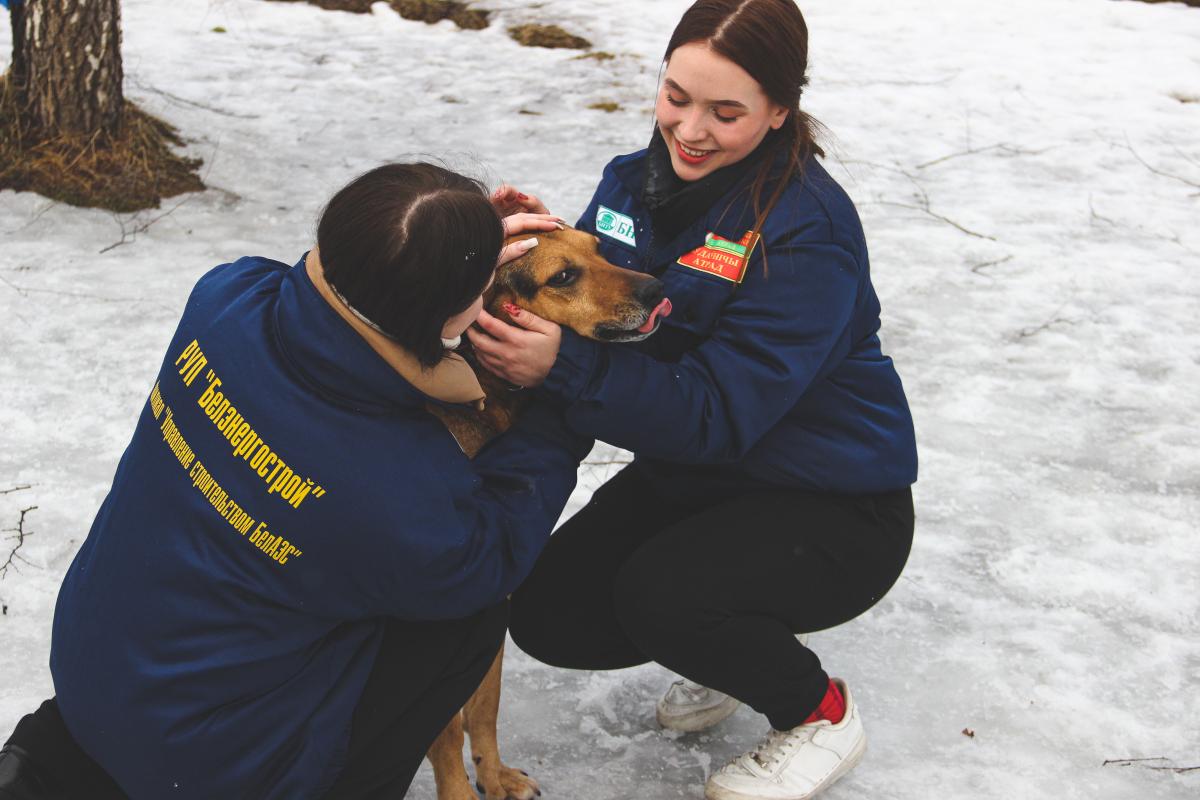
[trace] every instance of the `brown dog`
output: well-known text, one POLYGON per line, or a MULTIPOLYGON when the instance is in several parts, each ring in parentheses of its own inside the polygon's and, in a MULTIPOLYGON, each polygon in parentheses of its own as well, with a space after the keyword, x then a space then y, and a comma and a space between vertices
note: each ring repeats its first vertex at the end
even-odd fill
MULTIPOLYGON (((598 255, 598 239, 584 232, 570 229, 536 234, 540 244, 519 259, 499 268, 485 300, 485 309, 498 318, 511 321, 502 309, 507 302, 570 328, 582 336, 608 342, 631 342, 646 338, 657 329, 658 317, 671 313, 661 282, 650 276, 614 266, 598 255)), ((427 753, 434 769, 438 800, 479 800, 465 771, 462 755, 464 732, 470 737, 472 759, 476 766, 476 787, 490 800, 530 800, 541 793, 536 781, 521 771, 507 767, 500 761, 496 734, 503 655, 503 646, 487 675, 460 714, 456 714, 427 753)), ((471 458, 489 440, 511 426, 527 397, 484 370, 476 369, 487 399, 482 412, 460 407, 430 406, 471 458)))

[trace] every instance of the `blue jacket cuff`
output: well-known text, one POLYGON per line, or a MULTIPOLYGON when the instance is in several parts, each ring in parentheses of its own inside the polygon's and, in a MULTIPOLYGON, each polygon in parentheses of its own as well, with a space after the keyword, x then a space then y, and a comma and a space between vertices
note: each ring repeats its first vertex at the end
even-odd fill
POLYGON ((551 394, 568 402, 574 402, 579 399, 592 375, 597 357, 598 343, 583 337, 564 327, 560 348, 555 362, 542 385, 551 394))

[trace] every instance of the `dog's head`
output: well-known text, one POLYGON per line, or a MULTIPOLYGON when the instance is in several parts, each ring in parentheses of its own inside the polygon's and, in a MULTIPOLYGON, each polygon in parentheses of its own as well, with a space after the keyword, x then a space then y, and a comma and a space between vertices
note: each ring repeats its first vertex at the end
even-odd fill
POLYGON ((484 302, 490 314, 508 320, 502 304, 512 303, 550 321, 567 326, 582 336, 608 342, 632 342, 646 338, 657 329, 660 318, 670 313, 670 301, 665 298, 663 284, 652 276, 614 266, 598 254, 598 238, 585 232, 569 229, 511 237, 506 244, 536 235, 540 243, 522 257, 499 268, 484 302))

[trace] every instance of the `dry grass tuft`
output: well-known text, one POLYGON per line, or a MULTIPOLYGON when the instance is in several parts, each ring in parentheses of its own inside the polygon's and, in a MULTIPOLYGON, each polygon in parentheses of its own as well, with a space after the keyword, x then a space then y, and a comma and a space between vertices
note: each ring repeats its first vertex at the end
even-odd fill
POLYGON ((376 0, 272 0, 275 2, 307 2, 327 10, 344 11, 355 13, 369 13, 371 10, 371 5, 376 0))
POLYGON ((488 27, 488 11, 468 8, 465 3, 454 0, 391 0, 391 6, 405 19, 421 21, 431 24, 447 19, 452 20, 460 29, 481 30, 488 27))
MULTIPOLYGON (((488 26, 488 11, 467 8, 467 3, 456 0, 390 0, 391 7, 404 18, 433 24, 445 19, 450 19, 463 29, 480 30, 488 26)), ((355 13, 370 13, 372 4, 378 0, 272 0, 276 2, 307 2, 327 10, 345 11, 355 13)))
POLYGON ((104 208, 122 213, 159 207, 161 199, 206 188, 196 171, 201 164, 199 160, 178 155, 170 147, 184 144, 174 128, 127 101, 121 133, 115 136, 98 134, 89 138, 61 136, 40 140, 24 128, 17 113, 15 97, 5 78, 0 78, 0 188, 34 192, 69 205, 104 208))
POLYGON ((571 34, 556 25, 547 25, 531 23, 509 28, 509 35, 521 45, 533 47, 575 49, 588 49, 592 46, 588 40, 571 34))

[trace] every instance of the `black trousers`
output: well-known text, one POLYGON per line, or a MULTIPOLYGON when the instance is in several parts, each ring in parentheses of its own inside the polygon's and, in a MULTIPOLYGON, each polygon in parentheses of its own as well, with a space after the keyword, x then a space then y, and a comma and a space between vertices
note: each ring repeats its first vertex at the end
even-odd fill
POLYGON ((390 620, 381 649, 354 714, 347 763, 333 787, 324 796, 324 800, 397 800, 403 798, 430 745, 478 687, 491 666, 505 638, 509 611, 507 601, 464 620, 417 622, 390 620))
MULTIPOLYGON (((354 713, 346 762, 334 785, 323 795, 324 800, 398 800, 404 796, 430 745, 455 713, 464 705, 486 675, 504 638, 508 616, 507 603, 503 603, 463 620, 416 622, 388 619, 383 643, 354 713)), ((49 699, 35 712, 21 719, 8 742, 23 749, 55 791, 55 800, 126 800, 119 786, 77 745, 67 729, 54 699, 49 699)))
POLYGON ((898 579, 911 547, 914 522, 911 490, 853 497, 776 488, 683 505, 665 500, 650 490, 637 465, 631 465, 599 489, 588 504, 553 535, 530 576, 511 598, 510 634, 521 649, 547 664, 576 669, 617 669, 654 661, 685 677, 735 697, 766 716, 775 729, 786 730, 802 724, 823 698, 829 680, 816 655, 797 641, 794 633, 817 631, 844 623, 872 607, 898 579))

